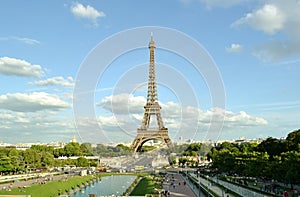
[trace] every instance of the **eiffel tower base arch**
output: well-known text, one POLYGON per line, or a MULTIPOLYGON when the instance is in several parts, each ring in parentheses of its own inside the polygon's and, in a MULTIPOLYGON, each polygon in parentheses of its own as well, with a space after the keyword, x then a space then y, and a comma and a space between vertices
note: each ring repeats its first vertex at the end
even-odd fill
POLYGON ((165 143, 168 147, 172 147, 172 143, 170 138, 169 137, 167 128, 166 128, 158 130, 140 129, 137 130, 137 134, 134 140, 131 145, 131 148, 134 153, 139 152, 141 149, 144 143, 150 140, 160 140, 164 145, 165 143))

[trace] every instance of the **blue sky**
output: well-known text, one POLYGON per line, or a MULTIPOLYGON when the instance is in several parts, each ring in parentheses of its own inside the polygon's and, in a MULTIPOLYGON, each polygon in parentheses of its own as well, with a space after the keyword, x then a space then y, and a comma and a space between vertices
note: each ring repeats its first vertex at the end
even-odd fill
MULTIPOLYGON (((120 33, 134 28, 155 27, 168 28, 186 35, 199 44, 209 54, 220 74, 225 90, 225 106, 218 109, 212 105, 211 86, 189 61, 167 49, 160 48, 161 35, 157 35, 154 28, 154 39, 157 47, 155 55, 156 60, 159 101, 161 102, 163 119, 172 139, 191 138, 195 140, 248 138, 285 137, 292 130, 299 129, 300 107, 299 79, 300 67, 300 3, 295 0, 252 0, 213 0, 119 1, 51 1, 46 3, 39 1, 12 1, 1 1, 0 12, 1 31, 0 37, 0 141, 9 143, 24 142, 37 142, 68 141, 75 135, 83 141, 103 142, 108 141, 132 141, 143 114, 143 107, 145 103, 149 53, 147 46, 150 39, 145 39, 144 47, 127 52, 115 59, 98 79, 94 93, 94 107, 96 123, 90 121, 91 117, 74 117, 73 104, 81 95, 73 95, 73 91, 76 86, 80 69, 89 58, 90 54, 106 40, 120 33), (211 118, 215 112, 223 115, 223 129, 215 135, 208 135, 211 118)), ((113 44, 114 48, 124 45, 125 41, 113 44)), ((178 47, 189 48, 177 39, 178 47)), ((104 58, 99 54, 99 62, 104 58)))

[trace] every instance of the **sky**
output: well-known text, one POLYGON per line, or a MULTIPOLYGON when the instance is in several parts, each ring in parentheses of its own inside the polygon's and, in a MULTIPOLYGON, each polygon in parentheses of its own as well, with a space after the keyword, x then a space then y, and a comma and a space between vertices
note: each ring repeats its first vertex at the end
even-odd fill
MULTIPOLYGON (((299 128, 300 110, 300 77, 300 0, 205 0, 103 1, 65 1, 57 0, 45 2, 31 0, 27 1, 3 0, 0 5, 0 142, 10 143, 67 142, 74 136, 81 142, 132 142, 136 134, 136 129, 140 127, 146 101, 149 58, 148 44, 152 33, 156 46, 155 54, 158 95, 163 120, 172 140, 186 139, 199 140, 229 140, 242 138, 253 139, 272 137, 278 138, 286 137, 288 133, 299 128)), ((151 117, 151 126, 156 127, 155 117, 151 117)))

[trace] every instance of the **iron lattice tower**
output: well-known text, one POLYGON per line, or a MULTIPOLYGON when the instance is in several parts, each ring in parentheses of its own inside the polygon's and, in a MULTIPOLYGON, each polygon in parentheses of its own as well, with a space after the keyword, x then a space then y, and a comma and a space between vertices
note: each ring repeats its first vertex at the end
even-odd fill
POLYGON ((169 147, 171 144, 171 140, 168 134, 168 129, 164 127, 163 121, 161 115, 161 107, 158 102, 158 98, 156 81, 155 60, 154 56, 155 44, 153 40, 153 36, 151 34, 151 39, 149 43, 150 56, 149 65, 149 75, 148 84, 147 101, 144 107, 144 114, 141 127, 137 130, 137 134, 131 146, 133 152, 141 151, 140 150, 144 143, 150 140, 159 140, 168 145, 169 147), (150 124, 150 120, 152 116, 156 116, 158 127, 157 129, 149 128, 150 124))

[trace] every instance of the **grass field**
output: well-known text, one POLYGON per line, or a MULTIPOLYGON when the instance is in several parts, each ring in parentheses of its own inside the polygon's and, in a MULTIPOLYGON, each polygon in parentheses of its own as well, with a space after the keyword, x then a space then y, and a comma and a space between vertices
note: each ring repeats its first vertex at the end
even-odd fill
POLYGON ((30 187, 18 189, 19 188, 15 188, 10 191, 6 191, 0 190, 0 195, 6 194, 17 195, 31 195, 31 197, 52 197, 60 195, 58 194, 63 194, 72 189, 72 187, 74 188, 78 185, 80 185, 92 179, 94 177, 90 176, 85 176, 83 177, 69 177, 67 181, 66 180, 62 180, 49 182, 47 184, 43 184, 31 185, 30 187))
POLYGON ((159 177, 154 177, 154 179, 153 180, 153 176, 145 176, 138 184, 133 190, 130 195, 135 196, 144 196, 146 194, 158 194, 158 191, 154 189, 161 189, 161 178, 159 177))

